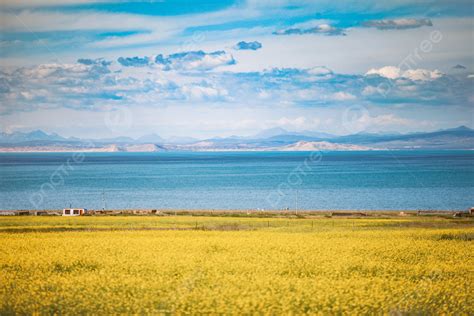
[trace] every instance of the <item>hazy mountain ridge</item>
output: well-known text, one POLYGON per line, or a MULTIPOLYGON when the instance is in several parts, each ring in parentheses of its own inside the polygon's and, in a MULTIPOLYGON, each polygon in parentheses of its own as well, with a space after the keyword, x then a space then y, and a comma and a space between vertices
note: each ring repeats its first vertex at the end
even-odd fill
POLYGON ((188 151, 249 150, 315 150, 320 147, 324 150, 362 150, 385 149, 474 149, 474 130, 464 126, 432 132, 401 134, 384 134, 360 133, 351 135, 339 136, 316 132, 289 132, 280 128, 266 130, 252 136, 245 137, 235 136, 224 138, 214 138, 201 140, 185 137, 173 137, 165 139, 155 134, 146 135, 136 139, 128 137, 120 137, 100 139, 81 139, 73 137, 66 138, 54 133, 48 134, 40 130, 30 132, 0 133, 0 151, 6 152, 25 151, 102 151, 149 152, 169 150, 188 151))
POLYGON ((374 148, 365 146, 346 144, 333 143, 325 141, 317 142, 312 142, 300 141, 294 144, 280 147, 276 148, 276 150, 285 151, 318 151, 316 150, 325 151, 360 151, 375 150, 378 148, 374 148))

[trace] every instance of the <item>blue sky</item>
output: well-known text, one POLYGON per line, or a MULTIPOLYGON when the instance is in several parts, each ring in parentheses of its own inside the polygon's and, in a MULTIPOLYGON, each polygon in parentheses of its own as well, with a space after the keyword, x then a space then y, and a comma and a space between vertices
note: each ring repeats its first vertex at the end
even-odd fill
POLYGON ((473 1, 422 0, 374 1, 209 1, 158 1, 28 0, 24 1, 4 0, 0 7, 0 128, 7 132, 39 129, 64 135, 85 137, 138 136, 154 133, 167 137, 175 135, 203 138, 215 136, 250 135, 269 128, 280 127, 293 131, 313 130, 339 134, 362 132, 402 132, 427 131, 463 125, 473 127, 474 80, 473 1))

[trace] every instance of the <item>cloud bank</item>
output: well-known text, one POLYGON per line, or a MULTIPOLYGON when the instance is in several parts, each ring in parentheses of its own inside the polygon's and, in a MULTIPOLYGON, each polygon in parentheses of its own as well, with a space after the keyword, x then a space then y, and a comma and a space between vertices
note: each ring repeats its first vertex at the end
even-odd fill
POLYGON ((144 106, 154 107, 174 103, 184 103, 196 101, 232 106, 264 106, 285 105, 295 107, 328 107, 354 103, 378 106, 385 104, 400 105, 412 104, 416 106, 423 104, 430 106, 456 104, 471 104, 474 100, 470 80, 464 76, 453 77, 434 69, 402 69, 392 66, 370 69, 363 75, 337 73, 324 66, 309 68, 274 68, 256 72, 241 72, 219 71, 217 67, 236 63, 231 55, 223 51, 208 52, 192 51, 154 57, 120 57, 117 62, 100 59, 80 59, 75 63, 64 64, 52 63, 18 68, 1 73, 0 88, 1 114, 13 111, 29 111, 41 108, 72 108, 80 110, 101 110, 109 105, 144 106))
POLYGON ((155 64, 160 66, 164 71, 177 70, 196 70, 198 71, 209 70, 226 65, 232 65, 236 63, 232 55, 223 51, 215 51, 210 53, 206 53, 202 51, 191 51, 187 52, 184 52, 172 54, 164 57, 161 53, 155 57, 155 64))

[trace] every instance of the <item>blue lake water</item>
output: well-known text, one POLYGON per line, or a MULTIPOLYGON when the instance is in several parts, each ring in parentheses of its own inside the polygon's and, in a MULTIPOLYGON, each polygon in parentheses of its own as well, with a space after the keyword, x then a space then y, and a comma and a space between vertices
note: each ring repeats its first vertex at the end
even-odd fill
POLYGON ((312 209, 400 210, 405 209, 441 209, 462 210, 474 205, 474 151, 380 151, 376 152, 326 152, 320 153, 298 152, 234 152, 190 153, 176 152, 154 153, 86 153, 82 154, 62 153, 14 153, 0 154, 0 209, 59 209, 70 206, 101 210, 104 205, 110 209, 312 209))

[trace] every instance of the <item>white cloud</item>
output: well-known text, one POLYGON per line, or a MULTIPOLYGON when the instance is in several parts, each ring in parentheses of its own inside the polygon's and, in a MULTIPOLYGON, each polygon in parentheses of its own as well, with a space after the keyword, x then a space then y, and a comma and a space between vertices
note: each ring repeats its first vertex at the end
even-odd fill
POLYGON ((359 133, 364 131, 375 130, 379 129, 381 125, 382 126, 393 125, 389 122, 391 118, 385 117, 387 115, 375 116, 371 116, 366 108, 362 108, 363 110, 358 117, 343 116, 343 123, 344 129, 350 133, 359 133))
POLYGON ((415 120, 401 117, 395 114, 389 113, 391 114, 370 115, 367 111, 357 119, 355 123, 364 127, 362 130, 374 131, 381 130, 392 130, 390 129, 400 130, 400 128, 412 128, 421 126, 425 127, 429 127, 435 125, 431 122, 426 120, 415 120))
POLYGON ((393 66, 387 66, 377 69, 371 69, 365 74, 368 75, 379 75, 379 76, 391 79, 396 79, 401 77, 401 69, 397 67, 393 66))
POLYGON ((268 91, 264 90, 260 90, 257 95, 259 99, 269 99, 272 95, 268 91))
POLYGON ((384 115, 374 116, 369 118, 369 123, 372 124, 379 126, 404 125, 403 126, 409 125, 415 123, 411 120, 399 117, 393 114, 386 114, 384 115))
POLYGON ((24 68, 20 69, 24 76, 31 79, 38 79, 45 78, 51 75, 61 73, 67 73, 71 76, 84 75, 88 75, 89 74, 88 70, 91 68, 85 65, 81 64, 63 64, 54 63, 50 64, 41 64, 36 67, 28 68, 24 68))
POLYGON ((222 89, 209 86, 193 85, 187 85, 181 88, 182 91, 189 99, 200 100, 206 99, 210 100, 217 99, 228 96, 228 92, 226 89, 222 89))
POLYGON ((365 87, 364 87, 362 91, 362 95, 367 96, 378 94, 383 94, 387 91, 379 87, 371 86, 370 85, 365 87))
POLYGON ((441 78, 444 74, 438 70, 416 69, 409 69, 405 71, 397 67, 393 66, 387 66, 380 68, 374 68, 369 70, 365 75, 378 75, 390 79, 395 79, 404 78, 409 79, 415 81, 428 81, 435 80, 441 78))
POLYGON ((442 77, 444 75, 439 70, 429 71, 431 70, 421 69, 409 69, 403 73, 403 77, 413 80, 427 81, 434 80, 435 80, 442 77))
POLYGON ((235 64, 235 61, 232 55, 223 51, 217 51, 209 53, 206 53, 202 51, 193 51, 189 52, 183 52, 169 55, 165 57, 161 54, 155 57, 155 64, 165 71, 172 70, 183 70, 185 71, 196 70, 200 71, 205 70, 210 70, 222 66, 235 64))
POLYGON ((295 129, 300 129, 305 127, 308 123, 307 119, 304 117, 299 117, 293 118, 283 117, 275 121, 269 121, 270 125, 277 126, 285 127, 295 129))
POLYGON ((341 101, 345 101, 354 100, 357 98, 353 94, 341 91, 336 93, 335 92, 332 96, 332 99, 334 100, 341 101))
POLYGON ((22 97, 28 101, 31 101, 40 98, 44 98, 51 97, 53 96, 50 91, 49 91, 46 89, 35 89, 37 90, 25 91, 18 92, 21 96, 22 97))

